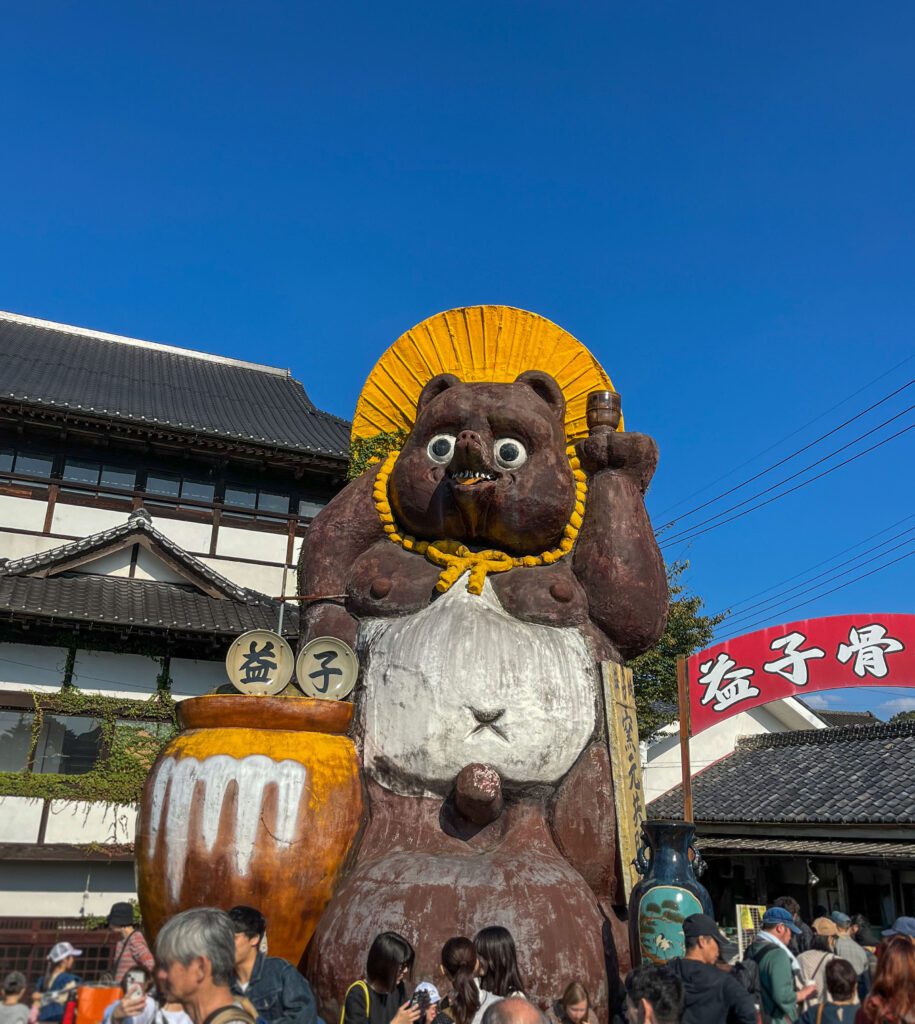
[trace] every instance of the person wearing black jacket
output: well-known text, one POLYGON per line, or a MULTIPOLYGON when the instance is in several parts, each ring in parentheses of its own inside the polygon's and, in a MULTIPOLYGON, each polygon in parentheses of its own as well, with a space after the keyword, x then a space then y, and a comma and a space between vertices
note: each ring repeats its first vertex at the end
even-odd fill
POLYGON ((696 913, 686 918, 683 923, 686 951, 685 957, 672 960, 668 964, 682 983, 684 991, 684 1006, 681 1024, 757 1024, 757 1011, 752 998, 746 990, 731 974, 716 967, 720 947, 727 942, 712 917, 696 913))

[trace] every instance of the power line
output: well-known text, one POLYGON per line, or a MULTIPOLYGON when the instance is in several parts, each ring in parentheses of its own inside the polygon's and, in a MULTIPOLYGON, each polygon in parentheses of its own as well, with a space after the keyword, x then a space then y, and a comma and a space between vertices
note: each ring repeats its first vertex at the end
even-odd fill
POLYGON ((795 591, 799 591, 798 596, 840 578, 901 548, 912 542, 913 538, 902 542, 857 566, 838 573, 834 571, 845 565, 857 562, 866 555, 884 546, 897 538, 915 531, 915 527, 911 527, 889 539, 834 567, 802 581, 797 585, 779 593, 766 600, 750 606, 739 614, 728 619, 729 624, 751 617, 757 617, 766 605, 778 604, 783 598, 795 591), (813 582, 824 576, 830 577, 822 583, 817 584, 813 582), (799 589, 809 583, 815 584, 807 589, 799 589))
POLYGON ((800 476, 845 450, 900 418, 915 408, 915 403, 909 406, 816 460, 801 469, 757 492, 745 499, 691 526, 686 527, 679 533, 667 538, 664 543, 676 542, 680 538, 697 528, 711 522, 743 506, 800 476))
MULTIPOLYGON (((700 530, 688 529, 670 538, 660 546, 665 547, 683 540, 691 540, 735 520, 740 518, 820 479, 860 458, 913 429, 914 423, 887 438, 798 484, 760 503, 719 522, 700 530)), ((908 408, 901 413, 827 456, 748 499, 696 525, 701 526, 747 503, 816 466, 852 444, 907 412, 908 408)))
POLYGON ((659 519, 698 495, 707 491, 716 485, 775 449, 788 440, 796 436, 810 426, 870 388, 875 384, 915 358, 915 353, 913 353, 850 394, 769 446, 709 483, 662 510, 657 514, 659 519))
POLYGON ((784 584, 792 581, 819 567, 827 564, 844 554, 857 548, 909 520, 915 518, 915 514, 911 514, 875 533, 821 561, 805 568, 797 573, 750 595, 746 598, 727 607, 717 614, 733 612, 736 608, 784 584))
MULTIPOLYGON (((845 588, 886 569, 910 557, 915 554, 915 548, 895 559, 820 594, 815 595, 815 601, 845 588)), ((780 618, 789 612, 809 604, 809 599, 788 607, 774 610, 771 615, 764 617, 734 633, 715 639, 716 644, 725 641, 752 631, 757 627, 769 622, 776 615, 780 618)))
MULTIPOLYGON (((845 427, 891 399, 914 384, 914 378, 866 408, 800 448, 752 476, 694 508, 669 521, 658 528, 658 534, 662 533, 681 520, 687 518, 762 477, 795 458, 845 427)), ((869 435, 865 433, 855 440, 869 435)), ((836 451, 844 450, 841 448, 836 451)))

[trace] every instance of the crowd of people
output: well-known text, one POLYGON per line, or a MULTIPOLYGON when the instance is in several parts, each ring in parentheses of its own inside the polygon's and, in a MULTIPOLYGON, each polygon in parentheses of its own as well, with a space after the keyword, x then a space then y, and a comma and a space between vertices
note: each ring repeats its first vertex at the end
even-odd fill
MULTIPOLYGON (((713 918, 698 913, 683 921, 684 956, 659 964, 643 964, 628 974, 619 1004, 609 1010, 616 1024, 915 1024, 915 918, 901 918, 879 935, 863 919, 824 910, 809 925, 801 919, 797 902, 784 897, 767 909, 756 937, 741 961, 713 918)), ((115 904, 108 925, 119 933, 110 980, 122 990, 101 1013, 101 1024, 322 1024, 310 984, 291 963, 265 952, 266 920, 258 909, 241 905, 230 909, 198 908, 175 915, 158 933, 154 955, 135 925, 130 904, 115 904)), ((529 998, 512 935, 503 927, 491 926, 470 937, 454 936, 442 947, 438 977, 414 980, 415 951, 409 941, 395 932, 382 932, 371 943, 363 973, 343 993, 339 1024, 597 1024, 586 979, 571 979, 548 1007, 540 1008, 529 998)), ((99 1024, 74 1020, 80 950, 60 941, 50 950, 45 973, 36 983, 28 1005, 26 977, 14 971, 4 979, 0 1024, 99 1024)))
POLYGON ((685 956, 660 964, 643 964, 626 978, 626 1010, 630 1024, 868 1024, 915 1024, 915 918, 901 916, 890 929, 877 933, 865 919, 817 907, 817 915, 809 925, 801 919, 797 902, 786 896, 766 909, 759 930, 740 961, 735 946, 722 934, 712 918, 701 914, 687 917, 683 923, 685 956))

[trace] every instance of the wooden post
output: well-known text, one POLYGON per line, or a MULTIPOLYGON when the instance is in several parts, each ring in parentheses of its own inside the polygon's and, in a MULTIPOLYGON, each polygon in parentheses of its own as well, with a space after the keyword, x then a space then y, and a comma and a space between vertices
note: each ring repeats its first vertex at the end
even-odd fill
POLYGON ((690 743, 690 735, 691 731, 687 665, 687 659, 681 656, 677 661, 680 737, 680 745, 682 780, 683 818, 685 822, 690 823, 694 822, 691 782, 690 743))

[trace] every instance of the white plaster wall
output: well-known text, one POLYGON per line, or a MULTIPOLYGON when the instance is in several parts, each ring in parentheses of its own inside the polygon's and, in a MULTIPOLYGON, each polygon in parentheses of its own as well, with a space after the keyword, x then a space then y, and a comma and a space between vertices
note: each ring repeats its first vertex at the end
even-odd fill
MULTIPOLYGON (((59 539, 45 536, 35 536, 27 534, 4 533, 0 534, 0 556, 13 560, 21 558, 59 546, 64 542, 59 539)), ((1 519, 0 525, 7 525, 1 519)))
POLYGON ((294 537, 293 549, 292 564, 297 566, 302 546, 305 537, 294 537))
POLYGON ((217 555, 240 557, 262 561, 283 563, 285 557, 287 538, 283 535, 221 526, 219 527, 216 551, 217 555))
POLYGON ((56 502, 51 525, 51 532, 73 535, 81 538, 125 523, 130 513, 124 510, 118 511, 56 502))
POLYGON ((181 583, 186 584, 190 582, 188 578, 180 574, 171 568, 152 552, 141 545, 138 550, 137 561, 135 568, 135 578, 141 580, 151 580, 169 583, 181 583))
POLYGON ((0 525, 9 528, 17 528, 42 531, 47 508, 47 502, 28 498, 22 498, 5 495, 0 495, 0 525))
MULTIPOLYGON (((237 562, 226 559, 205 557, 200 560, 238 585, 274 597, 280 595, 283 575, 282 566, 267 566, 237 562)), ((293 586, 294 575, 290 572, 287 578, 287 588, 293 586)))
POLYGON ((209 548, 212 529, 211 524, 168 518, 156 515, 156 508, 147 509, 153 518, 153 524, 154 528, 188 551, 194 553, 207 552, 209 548))
POLYGON ((76 567, 73 572, 94 575, 107 575, 121 577, 129 576, 133 545, 99 557, 76 567))
POLYGON ((45 835, 45 843, 85 844, 90 843, 130 843, 134 841, 137 813, 136 807, 129 805, 113 805, 97 802, 55 800, 51 801, 45 835))
POLYGON ((171 681, 171 694, 176 701, 204 694, 228 682, 224 661, 202 661, 180 658, 171 658, 169 665, 171 681))
MULTIPOLYGON (((787 731, 786 726, 764 706, 743 712, 717 723, 690 740, 691 771, 694 776, 713 763, 733 752, 738 739, 743 736, 787 731)), ((681 783, 681 769, 678 732, 672 732, 649 746, 647 765, 643 766, 643 784, 647 804, 681 783)), ((675 725, 667 728, 674 730, 679 727, 675 725)))
POLYGON ((0 800, 0 843, 37 843, 44 800, 23 797, 3 796, 0 800))
POLYGON ((142 699, 150 696, 156 692, 156 680, 161 670, 160 661, 147 656, 99 651, 78 650, 75 661, 73 682, 81 691, 142 699))
POLYGON ((0 902, 5 916, 55 916, 106 915, 113 902, 137 898, 133 863, 100 861, 74 862, 46 862, 6 861, 0 876, 0 902))
POLYGON ((0 690, 18 690, 27 689, 39 691, 57 691, 63 682, 67 656, 66 648, 10 643, 1 643, 0 648, 0 690))

